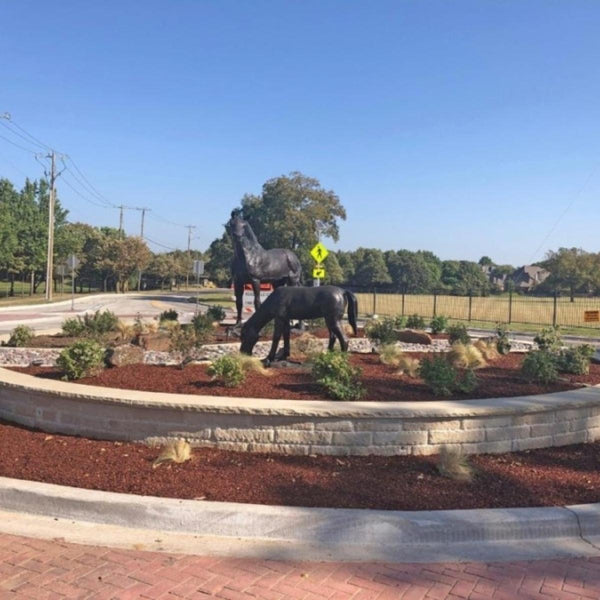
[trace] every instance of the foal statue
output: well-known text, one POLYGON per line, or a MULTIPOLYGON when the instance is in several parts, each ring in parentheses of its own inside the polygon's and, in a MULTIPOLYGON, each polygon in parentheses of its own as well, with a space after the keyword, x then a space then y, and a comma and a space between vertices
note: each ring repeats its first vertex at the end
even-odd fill
POLYGON ((231 265, 234 289, 236 300, 237 318, 236 323, 241 323, 244 285, 250 283, 253 289, 255 311, 261 304, 260 295, 260 282, 272 283, 277 288, 284 285, 293 286, 299 286, 301 278, 301 266, 297 257, 292 251, 284 249, 276 249, 266 250, 261 246, 248 222, 241 217, 239 209, 231 212, 231 218, 226 227, 232 238, 234 249, 234 256, 231 265))

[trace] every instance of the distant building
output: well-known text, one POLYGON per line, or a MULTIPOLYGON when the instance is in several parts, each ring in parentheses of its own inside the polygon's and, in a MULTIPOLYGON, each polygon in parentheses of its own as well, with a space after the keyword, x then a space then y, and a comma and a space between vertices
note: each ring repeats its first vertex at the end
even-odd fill
POLYGON ((496 268, 495 265, 480 265, 480 267, 488 279, 489 283, 497 288, 502 291, 505 289, 506 279, 507 281, 507 275, 503 274, 497 274, 495 271, 496 268))
POLYGON ((550 276, 550 272, 541 267, 533 265, 525 265, 515 270, 509 278, 513 281, 516 290, 520 290, 525 292, 529 292, 544 281, 550 276))

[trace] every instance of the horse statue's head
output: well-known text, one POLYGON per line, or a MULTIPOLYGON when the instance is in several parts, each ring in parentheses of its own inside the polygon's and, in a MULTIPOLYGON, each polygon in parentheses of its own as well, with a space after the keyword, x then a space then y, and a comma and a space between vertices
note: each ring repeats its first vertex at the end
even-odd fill
POLYGON ((231 217, 226 226, 228 233, 232 236, 239 239, 244 237, 247 223, 242 216, 242 211, 239 209, 234 209, 231 213, 231 217))
POLYGON ((241 331, 241 343, 240 352, 243 354, 252 355, 253 349, 257 342, 259 338, 259 333, 256 328, 253 321, 253 317, 249 317, 251 318, 243 324, 241 331))

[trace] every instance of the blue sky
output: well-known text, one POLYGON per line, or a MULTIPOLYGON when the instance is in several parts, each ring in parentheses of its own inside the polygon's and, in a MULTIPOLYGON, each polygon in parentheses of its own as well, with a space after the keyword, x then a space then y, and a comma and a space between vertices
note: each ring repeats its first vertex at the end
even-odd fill
MULTIPOLYGON (((258 193, 267 179, 299 169, 339 195, 348 212, 337 246, 325 239, 327 246, 348 249, 365 246, 432 250, 442 258, 475 259, 486 253, 498 262, 521 264, 541 259, 547 249, 573 245, 598 252, 598 199, 600 191, 600 4, 597 0, 532 0, 296 1, 104 0, 100 2, 3 0, 0 40, 0 113, 11 112, 14 121, 46 143, 71 156, 97 190, 114 204, 151 207, 146 230, 148 237, 171 247, 186 247, 188 230, 165 222, 196 225, 194 246, 202 250, 223 231, 222 224, 244 193, 258 193)), ((0 174, 21 185, 25 175, 38 177, 41 169, 32 156, 0 138, 0 174)), ((59 180, 59 194, 74 220, 118 225, 118 210, 97 207, 81 198, 59 180)), ((128 233, 139 231, 139 214, 129 210, 124 217, 128 233)), ((62 177, 90 198, 68 171, 62 177)), ((0 135, 12 136, 1 126, 0 135)))

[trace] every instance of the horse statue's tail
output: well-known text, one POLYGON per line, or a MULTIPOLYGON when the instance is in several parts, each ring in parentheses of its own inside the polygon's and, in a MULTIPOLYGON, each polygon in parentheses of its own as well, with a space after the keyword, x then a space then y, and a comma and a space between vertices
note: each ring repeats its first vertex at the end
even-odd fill
POLYGON ((357 327, 358 305, 357 300, 355 296, 352 292, 348 291, 344 291, 344 296, 348 303, 348 320, 353 330, 355 337, 357 334, 357 327))

